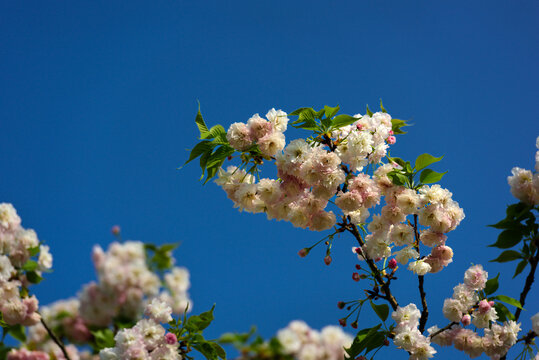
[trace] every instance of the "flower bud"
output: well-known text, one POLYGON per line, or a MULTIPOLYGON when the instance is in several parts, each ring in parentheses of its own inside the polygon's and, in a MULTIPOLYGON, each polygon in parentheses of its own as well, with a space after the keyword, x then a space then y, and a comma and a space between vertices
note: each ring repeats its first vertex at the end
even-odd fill
POLYGON ((339 301, 337 305, 339 309, 343 309, 345 307, 345 303, 343 301, 339 301))
POLYGON ((332 260, 331 256, 329 255, 327 255, 324 259, 324 263, 329 266, 331 264, 332 260))
POLYGON ((119 235, 121 230, 120 227, 121 226, 115 225, 111 228, 111 233, 116 236, 118 236, 119 235))
POLYGON ((495 304, 495 302, 491 300, 491 301, 488 302, 491 307, 493 307, 495 304))
POLYGON ((172 333, 167 333, 165 336, 165 340, 167 344, 172 345, 176 344, 178 340, 177 339, 176 335, 172 333))
POLYGON ((393 258, 389 261, 388 266, 391 269, 395 269, 397 266, 397 262, 395 258, 393 258))
POLYGON ((357 321, 353 321, 355 322, 351 323, 351 327, 355 329, 357 329, 358 325, 357 321))
POLYGON ((470 324, 471 322, 471 318, 469 314, 465 314, 465 316, 464 314, 461 320, 461 323, 465 326, 471 325, 470 324))
POLYGON ((346 318, 343 318, 339 319, 339 324, 344 327, 346 326, 346 318))
POLYGON ((491 306, 487 300, 481 300, 478 305, 479 307, 479 312, 484 314, 490 310, 491 306))
POLYGON ((361 265, 357 264, 356 266, 355 264, 355 268, 358 270, 362 269, 361 268, 361 265))
POLYGON ((360 280, 360 275, 356 272, 355 271, 352 275, 352 279, 357 282, 358 281, 360 280))
POLYGON ((309 254, 310 250, 308 248, 304 248, 298 251, 298 255, 303 258, 304 257, 305 257, 309 254))
POLYGON ((393 143, 394 145, 396 141, 396 137, 391 135, 391 137, 390 135, 387 139, 387 142, 392 145, 393 143))

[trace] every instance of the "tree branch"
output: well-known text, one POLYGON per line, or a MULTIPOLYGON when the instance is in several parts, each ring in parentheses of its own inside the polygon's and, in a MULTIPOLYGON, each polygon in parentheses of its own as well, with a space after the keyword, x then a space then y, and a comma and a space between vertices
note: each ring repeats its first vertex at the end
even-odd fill
MULTIPOLYGON (((424 275, 418 275, 418 286, 421 299, 422 309, 419 325, 419 332, 423 333, 429 316, 428 307, 426 297, 426 293, 424 289, 424 275)), ((417 223, 418 215, 414 214, 413 216, 414 220, 414 225, 413 223, 415 242, 415 247, 419 254, 419 235, 417 223)))
MULTIPOLYGON (((526 279, 525 284, 523 290, 520 295, 520 299, 519 300, 523 308, 525 303, 526 297, 528 293, 531 289, 531 287, 534 281, 534 276, 537 266, 539 262, 539 248, 536 243, 536 252, 535 256, 530 259, 530 267, 531 265, 530 271, 526 279)), ((518 321, 520 315, 522 310, 521 308, 517 308, 515 312, 515 321, 518 321)), ((535 241, 537 243, 539 239, 538 237, 535 241)))
POLYGON ((451 323, 447 325, 443 328, 440 329, 429 336, 431 339, 436 336, 445 331, 450 329, 453 325, 458 325, 458 323, 456 322, 451 322, 451 323))
MULTIPOLYGON (((385 295, 384 299, 388 301, 393 309, 396 310, 398 306, 398 302, 392 294, 389 286, 389 282, 385 282, 382 277, 380 271, 372 259, 371 259, 364 253, 364 257, 369 267, 373 273, 376 281, 380 286, 382 291, 385 295)), ((355 224, 351 224, 346 229, 353 234, 356 239, 361 247, 365 244, 355 224)))
POLYGON ((42 316, 40 320, 42 322, 41 323, 44 327, 51 338, 60 348, 66 360, 71 360, 66 350, 64 345, 61 340, 57 338, 50 328, 48 327, 43 318, 42 316))

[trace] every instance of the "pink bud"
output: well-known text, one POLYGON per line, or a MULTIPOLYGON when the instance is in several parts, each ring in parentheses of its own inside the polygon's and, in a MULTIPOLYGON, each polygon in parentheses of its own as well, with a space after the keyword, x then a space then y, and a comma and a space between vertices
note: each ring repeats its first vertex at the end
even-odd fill
POLYGON ((491 307, 491 306, 487 300, 481 300, 479 303, 479 312, 481 313, 485 313, 489 311, 491 307))
POLYGON ((176 335, 172 333, 167 333, 165 336, 165 340, 167 344, 172 345, 178 342, 176 335))
POLYGON ((357 125, 356 123, 356 127, 360 132, 363 128, 363 125, 358 123, 357 125))
POLYGON ((112 234, 116 236, 119 235, 121 230, 119 226, 118 225, 114 225, 111 229, 112 234))
POLYGON ((307 256, 309 252, 309 249, 308 248, 304 248, 299 251, 298 250, 298 255, 303 258, 307 256))
POLYGON ((393 258, 389 261, 388 266, 391 269, 395 269, 397 266, 397 262, 395 258, 393 258))
POLYGON ((396 139, 395 136, 392 135, 388 137, 387 140, 388 143, 391 144, 391 145, 396 143, 396 139))
POLYGON ((357 264, 356 263, 355 267, 358 271, 359 270, 361 269, 361 265, 357 264))
POLYGON ((495 304, 495 302, 493 301, 489 301, 489 304, 492 308, 495 304))
POLYGON ((362 253, 362 248, 360 247, 355 247, 354 250, 357 254, 361 255, 363 252, 362 253))
POLYGON ((470 325, 471 321, 471 319, 470 315, 466 314, 462 317, 461 322, 464 326, 466 326, 470 325))
POLYGON ((356 272, 355 271, 352 275, 352 279, 357 282, 358 281, 360 280, 360 275, 356 272))
POLYGON ((329 266, 331 264, 332 260, 331 256, 329 255, 327 255, 324 259, 324 263, 329 266))
POLYGON ((394 131, 392 130, 390 130, 389 133, 389 135, 394 135, 394 131))

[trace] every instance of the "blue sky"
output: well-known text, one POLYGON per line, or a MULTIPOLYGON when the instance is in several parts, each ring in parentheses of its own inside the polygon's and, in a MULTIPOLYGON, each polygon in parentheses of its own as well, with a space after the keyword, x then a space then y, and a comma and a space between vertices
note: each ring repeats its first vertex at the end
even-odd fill
MULTIPOLYGON (((375 107, 381 97, 392 116, 413 121, 414 125, 395 145, 394 154, 410 160, 424 152, 446 156, 436 169, 449 171, 441 184, 451 190, 467 216, 447 242, 455 251, 454 262, 443 272, 426 279, 431 315, 430 324, 445 324, 440 307, 471 263, 483 263, 491 274, 503 271, 502 280, 509 280, 514 267, 486 262, 497 256, 497 250, 485 246, 494 242, 497 231, 484 226, 503 218, 505 206, 513 202, 505 179, 513 166, 532 168, 539 123, 535 104, 539 94, 538 3, 533 1, 460 1, 447 3, 419 1, 350 1, 346 2, 294 1, 189 2, 185 1, 130 2, 6 1, 0 2, 0 161, 3 171, 0 181, 0 201, 13 202, 27 227, 34 228, 54 253, 54 272, 35 290, 43 304, 74 295, 82 284, 95 278, 90 259, 92 244, 108 245, 113 239, 108 229, 119 223, 126 238, 159 243, 182 241, 176 253, 179 264, 191 269, 192 293, 196 313, 217 304, 215 324, 208 330, 211 337, 226 331, 246 331, 255 323, 266 337, 298 317, 317 328, 334 323, 343 315, 336 307, 337 300, 358 298, 363 288, 351 280, 354 264, 351 238, 343 237, 335 242, 332 266, 324 266, 322 249, 301 260, 295 252, 319 239, 318 235, 292 227, 289 223, 267 221, 264 216, 237 212, 218 186, 198 183, 199 169, 195 164, 177 170, 196 141, 197 131, 193 123, 199 99, 207 123, 228 125, 275 107, 289 112, 302 106, 340 105, 344 113, 363 112, 366 104, 375 107)), ((400 303, 419 302, 414 282, 410 292, 404 274, 395 289, 400 303)), ((523 275, 501 286, 500 292, 517 297, 524 281, 523 275)), ((539 310, 532 302, 521 320, 529 329, 529 317, 539 310)), ((359 326, 372 324, 373 316, 366 311, 359 326)), ((444 350, 440 360, 459 353, 444 350)))

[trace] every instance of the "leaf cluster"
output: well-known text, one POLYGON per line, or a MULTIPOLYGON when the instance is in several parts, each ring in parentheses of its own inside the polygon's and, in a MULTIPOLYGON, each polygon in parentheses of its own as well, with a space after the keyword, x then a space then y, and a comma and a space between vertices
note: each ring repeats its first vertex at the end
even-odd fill
POLYGON ((186 312, 184 314, 183 319, 174 319, 168 323, 170 326, 169 331, 176 335, 180 344, 180 349, 183 358, 192 359, 194 358, 187 354, 193 349, 197 350, 199 352, 208 360, 216 360, 221 359, 226 360, 226 353, 216 340, 206 340, 202 333, 211 323, 214 319, 213 310, 214 312, 215 305, 208 311, 204 312, 199 315, 194 315, 187 317, 186 312))
POLYGON ((227 158, 232 155, 235 151, 228 142, 225 129, 220 125, 216 125, 210 128, 208 128, 201 114, 200 105, 196 116, 195 121, 200 133, 200 142, 194 146, 187 161, 186 161, 184 165, 199 157, 200 157, 200 165, 202 172, 201 181, 206 174, 206 177, 204 184, 216 176, 219 169, 227 158))
POLYGON ((177 248, 179 244, 175 243, 170 244, 166 244, 159 246, 149 243, 145 243, 144 246, 146 253, 146 257, 147 265, 149 269, 155 272, 162 272, 171 269, 174 263, 174 259, 172 255, 172 251, 177 248))
POLYGON ((537 249, 537 240, 539 232, 539 225, 536 221, 536 215, 532 212, 538 210, 530 205, 521 202, 507 206, 506 217, 497 223, 489 226, 503 231, 498 235, 497 242, 488 246, 503 249, 510 249, 520 244, 520 250, 505 250, 495 259, 490 261, 503 263, 516 260, 520 260, 516 267, 513 278, 520 274, 528 264, 531 258, 535 253, 537 249))
POLYGON ((444 157, 435 157, 427 153, 425 153, 418 156, 413 167, 410 162, 397 157, 388 157, 390 161, 397 163, 402 168, 393 170, 387 174, 387 175, 394 184, 416 190, 427 184, 431 184, 440 181, 447 172, 439 173, 428 168, 427 167, 432 164, 440 161, 444 157), (419 173, 419 181, 415 178, 419 173))
POLYGON ((291 355, 283 353, 283 347, 277 338, 273 337, 269 341, 265 341, 264 338, 256 333, 256 327, 252 327, 248 333, 224 333, 217 341, 224 345, 229 344, 233 345, 236 349, 242 353, 242 359, 286 360, 294 360, 291 355))
POLYGON ((499 273, 497 276, 488 280, 482 292, 480 292, 480 298, 489 300, 496 300, 494 307, 497 313, 499 321, 515 320, 515 316, 511 312, 502 302, 509 305, 522 309, 521 303, 517 300, 508 296, 499 294, 501 295, 489 296, 496 292, 499 286, 499 273))

